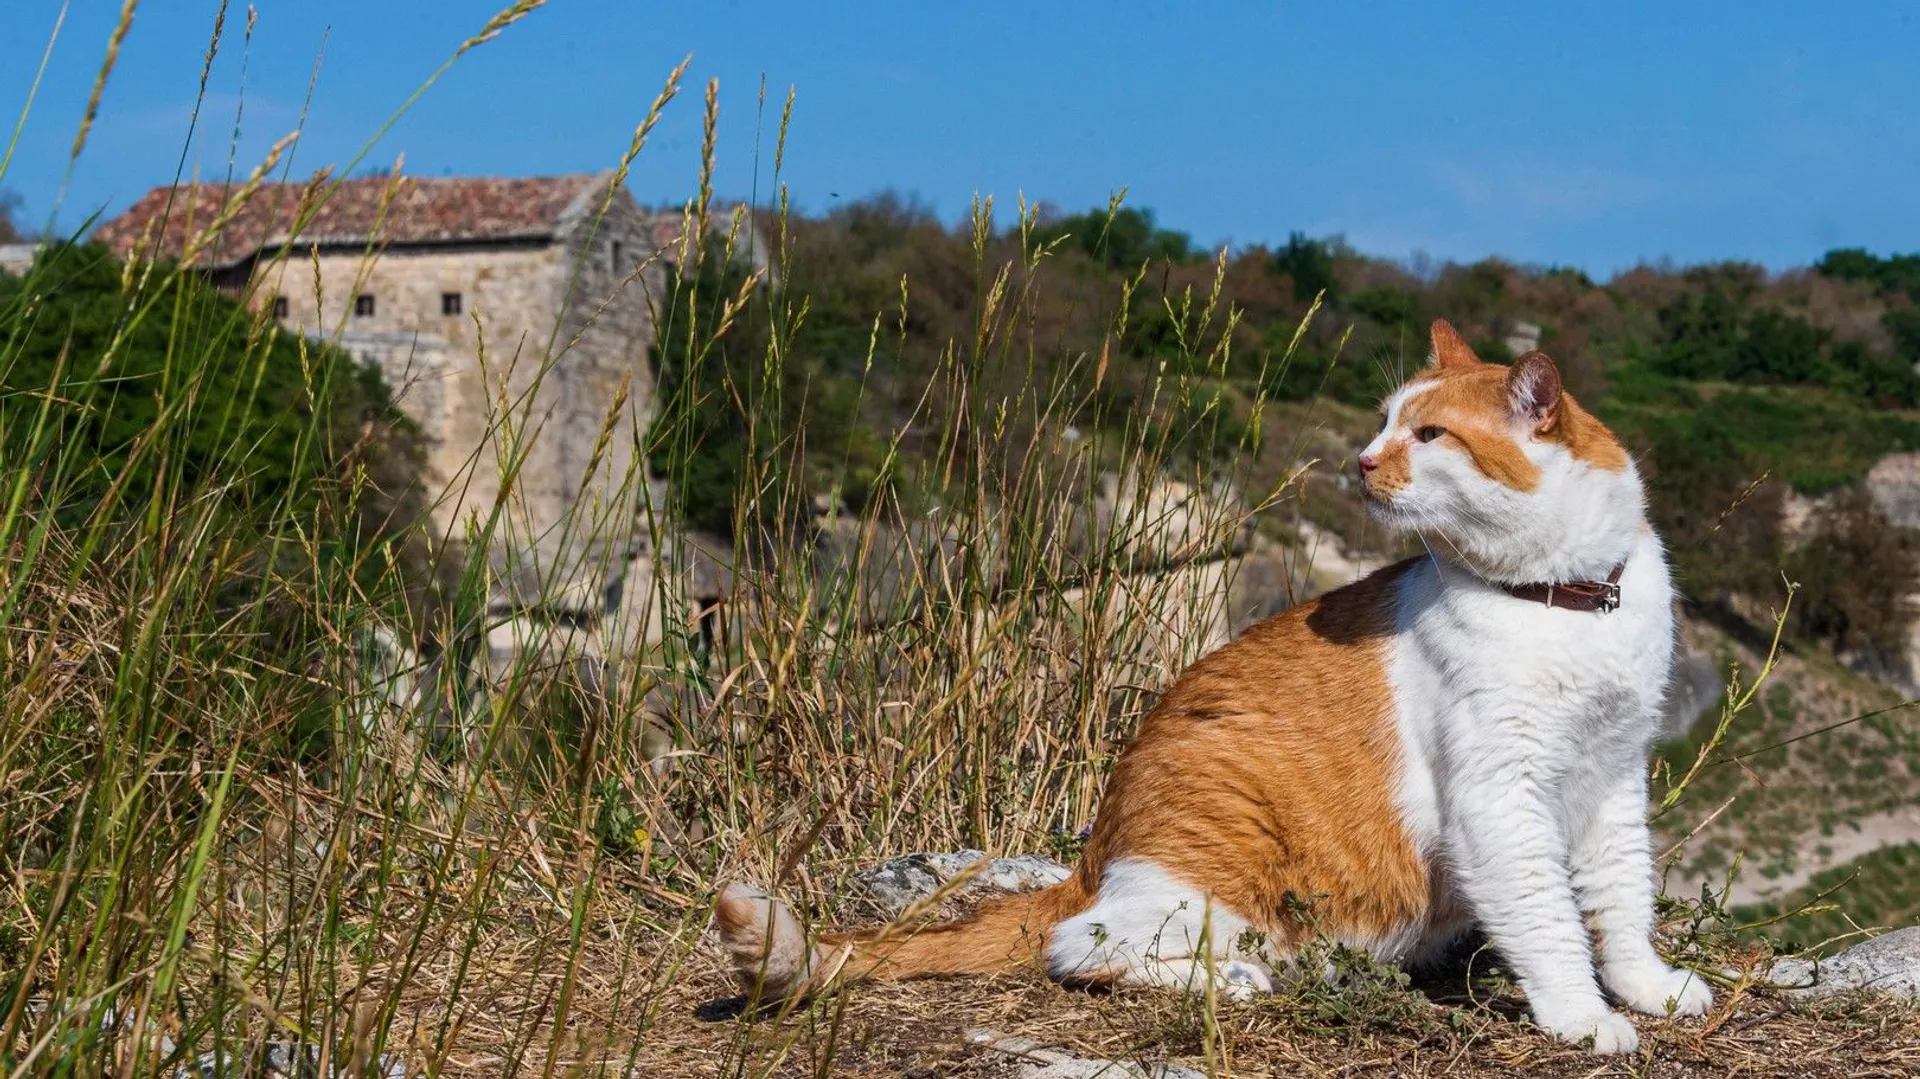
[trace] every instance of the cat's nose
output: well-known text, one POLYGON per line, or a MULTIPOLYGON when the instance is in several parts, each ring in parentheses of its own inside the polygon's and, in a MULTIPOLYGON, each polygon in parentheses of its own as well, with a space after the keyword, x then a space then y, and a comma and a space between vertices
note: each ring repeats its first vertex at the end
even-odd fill
POLYGON ((1363 476, 1372 472, 1380 465, 1377 456, 1371 454, 1363 453, 1358 457, 1358 464, 1360 471, 1363 476))

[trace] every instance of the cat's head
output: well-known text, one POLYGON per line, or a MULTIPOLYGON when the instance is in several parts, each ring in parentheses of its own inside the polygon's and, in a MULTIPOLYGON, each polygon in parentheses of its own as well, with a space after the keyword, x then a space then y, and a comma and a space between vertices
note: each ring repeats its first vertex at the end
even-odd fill
POLYGON ((1604 568, 1623 555, 1642 525, 1644 495, 1633 463, 1616 436, 1565 392, 1558 369, 1543 352, 1528 352, 1509 367, 1482 362, 1449 323, 1434 322, 1430 363, 1382 401, 1383 428, 1358 458, 1363 493, 1374 518, 1394 529, 1418 531, 1438 555, 1459 557, 1486 575, 1512 581, 1565 579, 1604 568))

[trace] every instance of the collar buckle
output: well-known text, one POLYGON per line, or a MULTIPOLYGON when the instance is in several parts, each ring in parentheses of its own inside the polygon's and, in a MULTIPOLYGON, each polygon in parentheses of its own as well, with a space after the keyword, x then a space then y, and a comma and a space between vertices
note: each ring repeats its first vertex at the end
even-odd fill
POLYGON ((1604 589, 1596 599, 1596 609, 1598 613, 1607 614, 1612 613, 1619 608, 1621 600, 1621 585, 1616 581, 1604 582, 1604 589))

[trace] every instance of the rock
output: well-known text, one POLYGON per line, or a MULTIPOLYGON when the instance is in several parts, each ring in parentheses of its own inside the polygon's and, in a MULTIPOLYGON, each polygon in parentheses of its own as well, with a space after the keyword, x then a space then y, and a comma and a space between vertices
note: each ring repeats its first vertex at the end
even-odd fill
MULTIPOLYGON (((936 892, 941 886, 988 857, 983 851, 965 850, 957 852, 915 853, 892 859, 854 873, 853 879, 883 910, 895 915, 936 892)), ((962 900, 1038 890, 1064 880, 1071 873, 1069 867, 1040 856, 1026 855, 992 859, 964 884, 950 893, 950 898, 962 900)))
POLYGON ((1251 537, 1251 522, 1243 515, 1240 494, 1224 483, 1205 490, 1161 476, 1143 482, 1136 473, 1101 473, 1089 515, 1079 507, 1070 507, 1069 535, 1077 553, 1091 561, 1110 563, 1117 558, 1143 571, 1198 559, 1210 561, 1243 553, 1251 537))
POLYGON ((1191 1068, 1162 1062, 1151 1064, 1077 1057, 1032 1039, 999 1035, 991 1031, 975 1030, 967 1035, 972 1043, 986 1049, 1018 1058, 1022 1063, 1020 1079, 1204 1079, 1203 1074, 1191 1068))
POLYGON ((1888 522, 1901 527, 1920 527, 1920 453, 1898 453, 1885 456, 1869 470, 1865 483, 1869 496, 1888 522))
POLYGON ((1817 997, 1864 989, 1888 992, 1920 1000, 1920 925, 1889 932, 1843 951, 1834 956, 1816 961, 1789 958, 1777 961, 1772 968, 1769 979, 1794 996, 1817 997))
POLYGON ((1287 609, 1296 592, 1290 586, 1294 559, 1290 550, 1267 538, 1256 536, 1248 551, 1229 568, 1225 614, 1228 634, 1234 637, 1250 626, 1287 609))
POLYGON ((1384 560, 1366 555, 1349 555, 1339 537, 1302 519, 1295 526, 1300 541, 1299 570, 1303 595, 1317 595, 1327 590, 1345 585, 1373 573, 1387 564, 1384 560))
POLYGON ((32 267, 39 245, 30 243, 9 243, 0 245, 0 270, 18 276, 24 276, 32 267))
POLYGON ((356 683, 350 686, 349 703, 363 731, 369 733, 403 724, 422 713, 432 694, 422 686, 431 686, 432 668, 387 625, 377 623, 353 634, 356 683))
POLYGON ((604 683, 604 649, 598 635, 588 628, 561 622, 546 622, 524 614, 500 619, 488 628, 486 635, 486 673, 490 685, 503 688, 515 676, 569 677, 589 693, 598 693, 604 683))
MULTIPOLYGON (((1780 523, 1782 539, 1791 544, 1804 543, 1812 537, 1819 522, 1832 511, 1834 499, 1830 494, 1811 498, 1787 488, 1780 498, 1780 523)), ((1880 494, 1873 494, 1875 502, 1885 510, 1880 494)))

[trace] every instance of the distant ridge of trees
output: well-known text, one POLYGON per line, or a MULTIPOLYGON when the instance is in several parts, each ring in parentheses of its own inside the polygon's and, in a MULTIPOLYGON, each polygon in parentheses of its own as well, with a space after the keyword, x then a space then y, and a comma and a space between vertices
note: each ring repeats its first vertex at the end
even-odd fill
MULTIPOLYGON (((1807 269, 1776 273, 1739 261, 1686 267, 1639 266, 1599 283, 1577 268, 1525 266, 1502 260, 1414 265, 1359 253, 1339 238, 1292 233, 1281 246, 1248 245, 1225 252, 1218 297, 1240 317, 1202 322, 1222 257, 1135 207, 1043 214, 1023 228, 1004 218, 977 236, 972 221, 950 227, 915 199, 885 193, 788 222, 792 255, 782 288, 807 302, 805 319, 787 326, 778 385, 768 382, 765 317, 740 317, 710 357, 734 391, 782 395, 784 431, 742 430, 728 393, 698 393, 662 419, 660 446, 698 447, 699 469, 683 469, 682 502, 704 528, 732 529, 730 493, 748 455, 780 438, 804 438, 815 490, 837 489, 855 507, 874 497, 889 434, 917 407, 954 407, 926 394, 929 375, 973 347, 979 306, 1008 264, 1012 289, 1031 283, 1039 300, 1024 339, 968 362, 970 385, 985 391, 1018 381, 1007 362, 1054 370, 1104 355, 1091 421, 1128 415, 1194 336, 1231 332, 1226 368, 1204 373, 1230 399, 1322 400, 1369 411, 1380 394, 1425 360, 1427 324, 1437 316, 1454 321, 1486 360, 1510 361, 1508 340, 1523 323, 1540 327, 1539 346, 1556 359, 1571 390, 1623 434, 1652 485, 1652 513, 1668 538, 1685 588, 1701 603, 1723 604, 1736 594, 1776 597, 1782 567, 1811 565, 1808 543, 1834 543, 1873 562, 1803 608, 1799 631, 1846 648, 1894 647, 1914 569, 1908 537, 1851 494, 1834 501, 1832 517, 1813 538, 1783 533, 1782 500, 1845 495, 1884 454, 1920 448, 1920 255, 1880 256, 1856 249, 1830 251, 1807 269), (1286 359, 1307 310, 1318 300, 1323 306, 1286 359)), ((737 289, 738 274, 709 260, 694 291, 707 305, 737 289)), ((911 467, 887 472, 888 495, 912 504, 911 467)), ((908 462, 939 450, 907 441, 897 451, 908 462)), ((1007 416, 1006 445, 1022 444, 1019 416, 1007 416)), ((663 390, 685 382, 688 372, 662 370, 663 390)))

